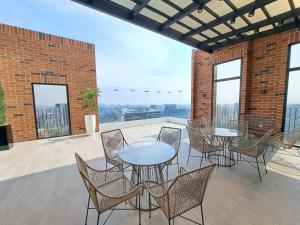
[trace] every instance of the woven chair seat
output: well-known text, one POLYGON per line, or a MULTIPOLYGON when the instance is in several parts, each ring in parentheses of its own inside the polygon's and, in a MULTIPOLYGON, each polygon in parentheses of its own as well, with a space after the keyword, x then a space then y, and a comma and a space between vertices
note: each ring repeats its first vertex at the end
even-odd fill
POLYGON ((99 206, 99 210, 102 212, 106 211, 108 209, 125 201, 142 193, 142 188, 141 188, 134 190, 134 186, 128 179, 123 177, 113 181, 104 184, 97 188, 101 192, 101 196, 99 193, 97 197, 97 201, 99 206), (105 195, 109 196, 110 197, 105 197, 105 195))
MULTIPOLYGON (((232 143, 230 147, 230 151, 236 152, 239 153, 252 157, 256 157, 257 153, 257 150, 252 148, 248 148, 249 145, 251 145, 250 142, 247 142, 247 144, 245 143, 241 143, 241 142, 239 143, 232 143)), ((254 141, 250 141, 254 144, 257 142, 253 140, 254 141)))

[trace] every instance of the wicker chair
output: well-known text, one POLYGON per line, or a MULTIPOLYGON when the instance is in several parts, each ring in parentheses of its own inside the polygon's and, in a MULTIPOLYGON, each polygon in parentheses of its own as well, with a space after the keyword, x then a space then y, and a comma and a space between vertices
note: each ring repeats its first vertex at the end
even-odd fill
MULTIPOLYGON (((87 165, 85 161, 76 153, 75 153, 78 169, 81 177, 86 187, 89 194, 88 203, 86 212, 85 225, 87 224, 88 215, 89 209, 96 209, 98 216, 97 221, 97 225, 99 224, 100 213, 101 214, 108 210, 112 210, 106 219, 104 223, 108 220, 113 211, 114 210, 118 210, 114 207, 128 200, 133 197, 138 197, 139 207, 140 205, 140 196, 143 192, 143 188, 134 186, 131 183, 124 175, 121 171, 116 170, 116 167, 109 170, 98 170, 94 169, 87 165), (90 201, 91 199, 95 208, 90 208, 90 201)), ((140 206, 139 209, 139 224, 141 224, 141 217, 140 206)))
POLYGON ((119 167, 121 171, 122 170, 123 170, 129 166, 120 160, 118 156, 119 151, 123 148, 126 143, 127 145, 127 143, 120 129, 115 129, 117 130, 114 130, 103 132, 101 134, 102 143, 105 155, 106 161, 106 169, 108 169, 108 163, 109 163, 115 167, 119 167))
POLYGON ((179 162, 178 155, 180 146, 181 138, 181 129, 177 128, 163 126, 160 131, 157 141, 165 143, 171 145, 176 151, 174 158, 166 164, 167 168, 167 178, 168 176, 168 167, 169 165, 173 165, 172 163, 173 159, 177 159, 176 160, 176 163, 173 164, 177 164, 178 170, 178 174, 179 172, 179 162))
MULTIPOLYGON (((268 144, 268 145, 272 147, 272 150, 275 146, 275 148, 286 149, 291 149, 295 146, 296 142, 300 139, 300 128, 298 128, 285 132, 277 134, 276 134, 269 139, 268 144)), ((298 153, 300 155, 299 147, 298 149, 297 147, 298 153)))
MULTIPOLYGON (((204 129, 199 129, 191 127, 187 127, 187 132, 188 130, 190 144, 189 147, 189 153, 187 163, 188 165, 189 159, 189 158, 194 156, 191 153, 191 149, 193 149, 201 153, 201 157, 200 166, 201 167, 204 156, 206 159, 206 154, 215 153, 219 151, 223 151, 222 144, 216 140, 212 138, 207 133, 204 129)), ((219 154, 217 154, 218 156, 218 163, 219 161, 219 154)))
POLYGON ((248 135, 248 121, 236 120, 230 120, 228 125, 228 129, 231 130, 239 131, 243 133, 243 136, 238 138, 246 139, 248 135))
POLYGON ((269 130, 268 132, 264 134, 262 138, 261 138, 257 141, 251 139, 245 142, 238 143, 230 142, 228 146, 229 151, 233 152, 240 153, 249 157, 255 158, 256 160, 257 167, 260 180, 261 182, 261 177, 258 159, 262 154, 263 158, 263 161, 266 174, 267 174, 267 172, 264 154, 265 151, 268 146, 268 142, 271 137, 273 130, 269 130))
MULTIPOLYGON (((198 224, 200 224, 187 218, 181 215, 186 212, 200 205, 201 209, 202 224, 204 224, 204 220, 203 211, 202 205, 205 192, 209 178, 212 172, 215 167, 215 164, 213 164, 205 167, 199 168, 195 170, 187 172, 182 167, 180 173, 174 180, 168 181, 158 185, 149 186, 149 183, 144 183, 145 187, 146 187, 150 194, 155 200, 160 207, 170 223, 172 219, 174 225, 174 219, 179 216, 183 218, 198 224)), ((151 206, 151 198, 150 199, 149 203, 151 206)), ((149 212, 149 216, 151 217, 151 212, 149 212)))

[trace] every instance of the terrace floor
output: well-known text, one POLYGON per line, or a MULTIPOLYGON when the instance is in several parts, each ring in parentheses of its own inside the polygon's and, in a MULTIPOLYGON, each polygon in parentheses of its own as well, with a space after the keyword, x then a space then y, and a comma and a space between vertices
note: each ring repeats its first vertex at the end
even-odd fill
MULTIPOLYGON (((85 211, 88 197, 87 192, 79 176, 75 163, 74 152, 77 152, 92 165, 98 168, 105 168, 105 162, 103 150, 101 146, 99 132, 94 136, 76 136, 18 143, 9 151, 0 152, 0 225, 80 225, 84 224, 85 211)), ((263 181, 259 182, 257 170, 246 162, 242 162, 231 168, 216 167, 208 186, 203 205, 205 221, 205 225, 299 225, 300 217, 300 157, 297 157, 297 152, 292 150, 287 152, 280 151, 267 153, 269 174, 262 176, 263 181)), ((123 129, 125 138, 130 142, 156 137, 162 125, 174 126, 183 128, 182 142, 180 152, 180 165, 190 169, 197 168, 200 158, 192 158, 188 166, 186 165, 188 145, 188 137, 183 125, 160 123, 123 129)), ((138 215, 136 211, 116 211, 107 224, 118 224, 127 225, 138 224, 138 215)), ((142 213, 142 224, 152 225, 169 224, 159 208, 152 213, 152 218, 148 219, 148 213, 142 213)), ((201 211, 197 207, 186 215, 201 222, 201 211)), ((96 213, 91 211, 88 224, 96 224, 96 213)), ((179 218, 175 220, 175 224, 189 224, 188 221, 179 218)), ((176 166, 170 170, 175 174, 176 166)))

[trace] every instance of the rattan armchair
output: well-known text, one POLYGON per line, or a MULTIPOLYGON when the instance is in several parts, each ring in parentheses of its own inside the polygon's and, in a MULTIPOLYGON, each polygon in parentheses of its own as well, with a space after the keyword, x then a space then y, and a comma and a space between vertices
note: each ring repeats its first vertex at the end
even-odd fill
POLYGON ((238 138, 240 139, 247 139, 248 135, 248 121, 238 120, 230 120, 228 126, 229 130, 232 130, 241 132, 244 135, 241 137, 238 138))
POLYGON ((119 151, 127 144, 127 142, 124 137, 121 130, 119 129, 115 129, 117 130, 114 130, 103 132, 101 134, 102 143, 105 155, 106 161, 106 169, 108 169, 108 163, 109 163, 114 166, 112 167, 117 167, 121 170, 123 170, 129 166, 120 160, 118 156, 119 151))
MULTIPOLYGON (((201 157, 200 166, 201 167, 204 156, 206 159, 206 154, 215 153, 219 151, 223 151, 222 144, 215 139, 209 135, 207 133, 204 129, 199 129, 191 127, 187 127, 187 129, 189 136, 189 141, 190 141, 188 158, 187 163, 188 165, 189 159, 189 158, 194 156, 190 154, 192 149, 193 149, 201 153, 201 157)), ((219 154, 217 154, 218 156, 218 163, 219 161, 219 154)))
MULTIPOLYGON (((276 134, 269 139, 268 144, 268 145, 272 147, 273 150, 274 146, 276 148, 283 149, 283 150, 287 149, 291 149, 295 146, 296 142, 300 139, 300 128, 295 128, 297 129, 290 130, 286 132, 281 132, 283 133, 276 134)), ((299 148, 298 147, 297 149, 299 156, 300 154, 299 148)))
MULTIPOLYGON (((173 180, 157 185, 150 186, 148 183, 144 183, 145 187, 146 187, 150 194, 155 200, 160 207, 167 218, 170 224, 172 219, 174 224, 174 219, 179 216, 183 218, 198 224, 200 224, 187 218, 181 215, 186 212, 200 205, 201 209, 202 224, 204 224, 204 220, 203 211, 202 205, 205 192, 209 178, 212 172, 215 167, 215 164, 212 164, 205 167, 199 168, 195 170, 187 172, 181 167, 181 174, 179 175, 173 180)), ((151 198, 150 199, 149 203, 151 206, 151 198)), ((149 216, 151 217, 151 212, 149 212, 149 216)))
POLYGON ((258 171, 260 181, 261 181, 261 177, 258 158, 262 155, 263 157, 263 162, 266 174, 267 174, 266 164, 265 160, 265 156, 264 153, 268 146, 268 142, 271 137, 273 130, 270 130, 262 136, 258 141, 253 139, 251 139, 245 142, 236 143, 232 142, 229 143, 228 147, 229 151, 239 153, 246 156, 251 157, 256 159, 256 163, 258 171))
MULTIPOLYGON (((130 198, 137 197, 139 206, 140 206, 140 195, 142 194, 144 188, 134 186, 124 175, 122 171, 116 170, 118 168, 113 168, 109 170, 98 170, 94 169, 87 164, 76 152, 75 154, 76 160, 79 172, 89 194, 88 203, 86 212, 85 225, 87 224, 88 217, 88 213, 90 209, 96 209, 98 216, 97 221, 97 225, 99 224, 100 213, 101 214, 108 210, 112 210, 106 219, 104 223, 108 220, 113 210, 117 210, 115 207, 120 204, 130 199, 130 198), (94 208, 90 208, 90 203, 91 199, 94 206, 94 208)), ((140 207, 139 208, 139 224, 141 224, 141 216, 140 207)))
POLYGON ((177 128, 163 126, 161 129, 157 139, 157 141, 165 143, 171 145, 176 151, 176 153, 173 159, 166 164, 167 168, 167 178, 168 176, 168 166, 171 165, 172 165, 172 162, 175 158, 176 162, 173 164, 177 164, 178 170, 178 174, 179 172, 179 162, 178 155, 180 146, 181 138, 181 129, 177 128))

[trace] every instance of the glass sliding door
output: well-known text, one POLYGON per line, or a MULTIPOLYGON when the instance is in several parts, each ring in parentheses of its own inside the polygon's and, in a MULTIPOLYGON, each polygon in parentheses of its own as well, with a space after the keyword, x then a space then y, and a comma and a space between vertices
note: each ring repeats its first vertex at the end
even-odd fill
POLYGON ((39 139, 42 138, 56 137, 63 136, 72 134, 70 130, 69 109, 68 100, 67 85, 59 85, 37 84, 32 85, 33 90, 33 94, 34 104, 37 135, 39 139))
POLYGON ((299 92, 300 88, 300 43, 298 43, 290 46, 289 53, 288 73, 287 86, 287 91, 285 108, 284 123, 284 131, 292 130, 292 129, 300 127, 300 96, 299 92))
POLYGON ((230 120, 239 118, 240 90, 241 66, 241 59, 230 61, 225 63, 214 65, 214 87, 213 94, 214 92, 213 107, 213 119, 216 127, 227 127, 230 120))

